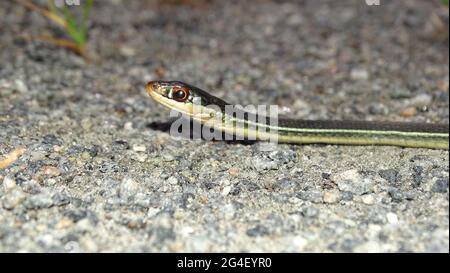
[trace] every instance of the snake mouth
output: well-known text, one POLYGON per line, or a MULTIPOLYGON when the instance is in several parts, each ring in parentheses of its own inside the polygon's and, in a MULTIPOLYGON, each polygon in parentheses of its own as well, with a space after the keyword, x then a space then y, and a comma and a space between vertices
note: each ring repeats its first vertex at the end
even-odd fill
MULTIPOLYGON (((149 95, 153 96, 154 93, 160 93, 160 85, 158 81, 151 81, 146 84, 146 90, 149 95)), ((161 93, 160 95, 162 95, 161 93)))

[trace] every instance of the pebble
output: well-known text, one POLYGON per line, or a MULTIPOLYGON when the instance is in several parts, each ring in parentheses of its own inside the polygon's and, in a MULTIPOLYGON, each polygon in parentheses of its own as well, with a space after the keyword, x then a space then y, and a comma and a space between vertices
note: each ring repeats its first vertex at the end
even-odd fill
POLYGON ((262 154, 258 154, 254 157, 253 164, 254 168, 258 171, 273 170, 278 170, 283 164, 287 164, 292 163, 296 161, 296 153, 291 150, 277 150, 262 154))
POLYGON ((43 192, 29 197, 25 202, 24 205, 29 209, 38 209, 49 208, 54 205, 53 204, 53 200, 51 196, 47 193, 43 192))
POLYGON ((227 205, 223 206, 222 211, 225 218, 225 219, 230 220, 234 219, 236 210, 234 205, 232 204, 225 204, 227 205))
POLYGON ((344 191, 342 192, 341 193, 341 200, 348 201, 354 200, 353 199, 353 193, 352 193, 348 191, 344 191))
POLYGON ((171 241, 175 239, 176 238, 176 234, 173 228, 171 227, 161 226, 155 227, 152 231, 155 237, 156 241, 157 244, 161 244, 169 240, 171 241))
POLYGON ((239 175, 239 169, 237 168, 231 167, 233 168, 228 169, 228 173, 232 176, 236 176, 239 175))
POLYGON ((438 193, 445 193, 448 191, 449 185, 449 179, 447 178, 440 178, 436 180, 431 188, 431 191, 438 193))
POLYGON ((20 92, 21 93, 26 93, 28 92, 28 88, 26 84, 23 80, 19 79, 16 79, 14 82, 14 89, 20 92))
POLYGON ((295 113, 299 116, 305 116, 309 114, 312 110, 312 108, 307 102, 302 99, 296 99, 293 104, 292 106, 294 109, 298 109, 295 113))
POLYGON ((157 208, 150 207, 148 210, 147 215, 148 218, 152 218, 156 216, 157 214, 161 212, 161 209, 157 208))
POLYGON ((258 157, 253 160, 253 164, 254 168, 258 171, 271 170, 277 170, 279 167, 279 165, 274 161, 264 157, 258 157))
POLYGON ((401 180, 401 176, 397 170, 393 169, 388 169, 384 170, 381 170, 378 172, 381 177, 386 180, 390 183, 393 184, 398 182, 401 180))
POLYGON ((67 194, 60 192, 56 193, 52 196, 52 198, 53 202, 55 206, 61 206, 66 205, 70 203, 70 198, 67 194))
POLYGON ((7 192, 11 190, 16 187, 16 181, 13 179, 7 176, 5 176, 3 180, 3 187, 5 192, 7 192))
POLYGON ((4 209, 12 210, 13 209, 19 205, 25 200, 26 196, 26 194, 19 187, 15 187, 7 192, 2 198, 2 205, 4 209))
POLYGON ((43 247, 50 247, 55 244, 56 239, 54 235, 45 233, 47 234, 42 234, 37 237, 36 239, 38 244, 43 247))
POLYGON ((174 176, 170 176, 170 177, 166 179, 168 180, 166 180, 168 184, 173 185, 177 185, 178 183, 178 179, 174 176))
POLYGON ((358 170, 354 169, 350 169, 330 176, 330 180, 337 184, 340 191, 347 191, 353 194, 357 195, 361 195, 373 191, 374 182, 369 178, 365 178, 360 174, 358 170))
POLYGON ((304 238, 300 236, 295 236, 294 238, 290 239, 290 243, 295 249, 295 251, 303 251, 308 244, 308 241, 304 238))
POLYGON ((246 233, 249 237, 258 237, 265 236, 269 235, 269 231, 268 228, 262 225, 258 225, 254 227, 247 230, 246 233))
POLYGON ((242 182, 243 185, 247 191, 252 192, 260 189, 260 187, 257 183, 250 181, 245 180, 245 181, 242 182))
POLYGON ((368 70, 357 68, 351 70, 350 76, 352 80, 368 80, 369 76, 368 70))
POLYGON ((147 154, 140 153, 135 155, 135 159, 139 162, 145 162, 147 160, 148 156, 147 154))
POLYGON ((56 229, 62 229, 60 230, 66 229, 72 226, 73 225, 73 221, 70 219, 66 217, 63 217, 55 226, 56 229))
POLYGON ((396 188, 393 187, 389 189, 388 192, 392 200, 392 201, 396 202, 400 202, 404 200, 404 196, 402 192, 396 188))
POLYGON ((371 194, 366 194, 368 195, 363 195, 361 198, 362 202, 367 205, 373 205, 375 201, 374 196, 371 194))
POLYGON ((311 206, 310 206, 303 208, 301 211, 301 213, 304 217, 313 218, 317 217, 320 211, 318 208, 311 206))
POLYGON ((384 104, 380 103, 374 103, 370 105, 368 111, 369 109, 369 113, 373 115, 385 115, 389 114, 389 109, 384 104))
POLYGON ((416 115, 417 113, 417 109, 414 107, 409 107, 404 109, 400 112, 400 116, 405 117, 412 117, 416 115))
POLYGON ((132 150, 136 152, 145 152, 146 150, 146 146, 142 145, 134 145, 133 147, 132 145, 132 150))
POLYGON ((119 188, 119 195, 122 199, 127 200, 134 197, 138 192, 139 190, 139 185, 131 178, 127 177, 122 180, 122 181, 119 188))
POLYGON ((388 222, 389 223, 395 225, 393 224, 398 224, 398 218, 397 214, 390 212, 386 214, 386 218, 388 222))
POLYGON ((61 175, 61 172, 59 168, 52 166, 43 166, 41 169, 42 173, 47 176, 50 177, 56 177, 61 175))
POLYGON ((129 131, 133 130, 133 123, 131 122, 125 122, 124 126, 124 130, 129 131))
POLYGON ((136 50, 132 47, 124 45, 121 45, 119 48, 119 50, 120 54, 126 57, 131 57, 135 55, 136 54, 136 50))
POLYGON ((48 144, 61 146, 62 145, 62 141, 56 137, 56 136, 52 134, 48 134, 43 137, 42 143, 44 144, 48 144))
POLYGON ((322 203, 323 199, 322 192, 318 191, 303 191, 299 193, 298 192, 296 196, 301 199, 305 201, 309 201, 315 203, 322 203))
POLYGON ((414 186, 416 187, 420 185, 422 183, 423 179, 423 167, 418 165, 414 165, 416 166, 413 166, 413 176, 414 186))
POLYGON ((91 118, 84 118, 80 121, 80 125, 83 130, 87 131, 92 130, 92 128, 94 125, 91 118))
POLYGON ((241 187, 237 185, 235 185, 232 189, 230 193, 231 195, 236 196, 240 194, 241 192, 241 187))
POLYGON ((165 152, 161 154, 163 160, 167 162, 170 162, 175 160, 175 156, 170 153, 166 152, 165 152))
POLYGON ((365 237, 366 236, 371 239, 373 239, 377 238, 382 230, 382 226, 374 224, 369 224, 365 233, 365 237))
POLYGON ((294 190, 298 185, 297 181, 296 181, 293 179, 285 178, 283 178, 276 181, 273 186, 275 189, 282 190, 294 190))
POLYGON ((411 99, 411 106, 418 107, 422 108, 430 105, 432 101, 432 96, 426 93, 423 93, 419 94, 411 99))
POLYGON ((355 247, 354 251, 356 252, 363 253, 378 253, 382 252, 382 249, 380 243, 376 241, 368 241, 355 247))
POLYGON ((225 196, 229 194, 232 188, 231 186, 225 186, 222 191, 222 195, 225 196))
POLYGON ((94 226, 88 218, 84 218, 75 223, 75 227, 77 231, 82 233, 90 231, 94 226))
POLYGON ((403 89, 397 89, 392 92, 390 92, 390 97, 393 99, 406 99, 411 97, 411 92, 409 90, 403 89))
POLYGON ((323 201, 326 203, 336 203, 340 201, 340 195, 339 191, 335 190, 331 191, 325 191, 323 195, 323 201))

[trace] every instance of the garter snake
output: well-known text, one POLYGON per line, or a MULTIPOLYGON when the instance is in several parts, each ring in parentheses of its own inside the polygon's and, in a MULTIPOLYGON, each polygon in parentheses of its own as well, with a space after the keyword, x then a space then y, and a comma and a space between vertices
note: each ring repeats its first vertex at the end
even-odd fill
POLYGON ((298 120, 277 118, 275 124, 269 117, 243 111, 244 115, 230 115, 225 108, 230 105, 221 99, 213 96, 197 87, 178 81, 152 81, 146 84, 147 93, 161 104, 169 108, 186 115, 208 126, 229 134, 247 137, 251 135, 255 136, 255 140, 264 140, 275 139, 279 142, 298 144, 316 143, 354 145, 387 145, 420 148, 449 149, 449 124, 443 124, 392 122, 350 121, 340 120, 298 120))

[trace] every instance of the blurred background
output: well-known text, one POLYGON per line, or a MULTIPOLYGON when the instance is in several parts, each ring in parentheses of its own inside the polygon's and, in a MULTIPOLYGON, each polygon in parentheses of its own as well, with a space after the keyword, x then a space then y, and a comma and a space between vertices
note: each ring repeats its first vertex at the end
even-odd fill
MULTIPOLYGON (((99 79, 110 73, 109 80, 118 82, 107 87, 97 88, 94 92, 136 92, 146 81, 156 79, 183 80, 243 104, 274 103, 286 106, 285 110, 295 116, 317 118, 364 116, 368 113, 384 116, 393 106, 395 114, 391 119, 417 116, 415 107, 431 106, 448 108, 448 4, 444 1, 379 1, 379 5, 369 5, 363 0, 335 1, 280 1, 258 0, 251 4, 241 1, 173 0, 127 1, 93 1, 86 24, 85 53, 91 60, 77 58, 59 46, 45 41, 45 37, 71 40, 70 32, 33 9, 21 7, 29 1, 9 1, 5 2, 0 10, 2 18, 2 77, 9 74, 14 63, 22 70, 33 70, 37 63, 54 63, 39 75, 55 82, 58 78, 67 85, 93 83, 92 79, 99 79), (86 69, 76 72, 76 81, 62 79, 63 75, 56 75, 50 70, 62 68, 69 74, 74 65, 86 69), (412 104, 390 105, 391 101, 404 97, 412 98, 421 94, 412 104), (93 64, 103 70, 89 70, 93 64), (23 56, 23 63, 17 63, 18 56, 23 56)), ((64 20, 64 8, 70 10, 76 20, 81 21, 88 1, 57 1, 56 9, 64 20)), ((51 1, 30 1, 46 9, 51 1)), ((93 88, 84 88, 86 93, 93 88)), ((35 75, 26 74, 29 79, 35 75)))

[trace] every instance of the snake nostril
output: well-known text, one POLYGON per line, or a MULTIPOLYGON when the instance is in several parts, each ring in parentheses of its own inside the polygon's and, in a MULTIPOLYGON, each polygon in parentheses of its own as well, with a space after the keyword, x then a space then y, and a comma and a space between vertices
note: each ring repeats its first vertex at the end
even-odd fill
POLYGON ((146 89, 150 91, 151 90, 156 90, 158 87, 158 83, 153 81, 151 81, 147 83, 146 88, 146 89))

